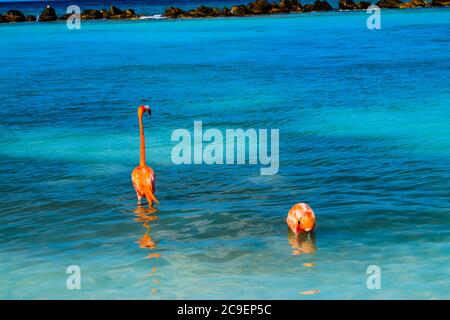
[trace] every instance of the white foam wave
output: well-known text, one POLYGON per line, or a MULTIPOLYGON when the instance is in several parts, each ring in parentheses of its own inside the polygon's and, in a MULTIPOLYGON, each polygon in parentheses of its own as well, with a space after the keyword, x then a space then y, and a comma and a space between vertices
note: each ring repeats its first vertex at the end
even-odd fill
POLYGON ((138 18, 144 20, 149 19, 164 19, 168 18, 166 17, 161 14, 157 14, 155 15, 145 16, 141 16, 138 18))

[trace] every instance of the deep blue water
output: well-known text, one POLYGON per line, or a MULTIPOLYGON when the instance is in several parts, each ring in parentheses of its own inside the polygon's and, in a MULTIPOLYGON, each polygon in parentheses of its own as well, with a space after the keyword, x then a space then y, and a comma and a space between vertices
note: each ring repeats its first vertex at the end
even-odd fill
POLYGON ((382 11, 382 30, 367 30, 365 11, 180 21, 116 21, 83 22, 81 30, 68 30, 64 23, 0 24, 0 102, 0 236, 0 298, 145 298, 237 298, 340 299, 449 298, 450 186, 450 111, 449 107, 450 9, 418 9, 382 11), (280 132, 280 169, 277 175, 261 177, 258 165, 174 165, 171 160, 171 132, 178 128, 193 129, 193 120, 202 120, 205 128, 278 128, 280 132), (136 107, 143 103, 152 105, 152 119, 145 118, 148 163, 156 173, 159 204, 154 220, 141 216, 145 209, 138 209, 129 174, 139 161, 139 142, 136 107), (284 218, 295 202, 307 202, 315 210, 318 223, 314 239, 296 239, 288 234, 284 218), (82 290, 66 290, 67 266, 79 265, 82 273, 82 290), (381 290, 368 290, 366 284, 368 265, 381 267, 381 290), (147 233, 156 242, 155 248, 140 248, 136 242, 147 233), (299 291, 321 290, 313 296, 299 295, 299 291), (160 253, 160 258, 145 259, 149 253, 160 253))

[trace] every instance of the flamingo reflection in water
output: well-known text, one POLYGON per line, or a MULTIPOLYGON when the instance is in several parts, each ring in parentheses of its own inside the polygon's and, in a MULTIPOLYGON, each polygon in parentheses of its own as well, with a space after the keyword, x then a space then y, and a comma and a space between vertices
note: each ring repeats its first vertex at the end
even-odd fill
MULTIPOLYGON (((140 222, 145 229, 146 230, 143 236, 136 241, 140 248, 145 249, 149 249, 154 250, 157 246, 156 241, 154 241, 150 233, 151 229, 150 222, 158 219, 158 216, 156 215, 157 209, 153 207, 137 207, 133 212, 136 216, 135 221, 140 222)), ((145 258, 151 259, 155 259, 161 256, 159 253, 149 253, 145 258)), ((156 266, 152 266, 152 270, 150 274, 152 277, 156 272, 156 266)), ((159 285, 160 281, 157 279, 153 279, 153 284, 159 285)), ((157 289, 152 287, 152 295, 157 294, 157 289)))
POLYGON ((288 231, 288 240, 289 244, 292 248, 292 255, 310 254, 314 254, 317 250, 315 237, 314 233, 301 233, 297 234, 289 230, 288 231))
MULTIPOLYGON (((298 233, 294 232, 291 228, 288 228, 288 242, 292 249, 292 254, 297 256, 302 255, 311 255, 316 253, 317 249, 315 236, 314 232, 302 232, 298 233)), ((312 295, 316 294, 321 291, 317 289, 312 290, 304 290, 298 293, 304 295, 312 295)), ((316 264, 311 262, 304 262, 302 266, 308 268, 317 266, 316 264)))
POLYGON ((140 248, 147 248, 151 249, 156 247, 156 243, 155 243, 150 235, 151 228, 150 221, 156 220, 159 218, 155 215, 153 215, 157 210, 152 207, 147 208, 139 207, 134 210, 135 215, 138 216, 134 220, 138 222, 142 222, 143 226, 146 230, 143 236, 136 242, 140 248))

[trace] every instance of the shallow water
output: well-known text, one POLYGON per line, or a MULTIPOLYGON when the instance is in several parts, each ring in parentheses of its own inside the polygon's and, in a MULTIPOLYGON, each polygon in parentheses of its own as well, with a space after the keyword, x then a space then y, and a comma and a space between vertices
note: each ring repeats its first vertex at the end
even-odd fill
POLYGON ((365 12, 333 13, 180 21, 84 22, 80 31, 68 31, 63 23, 0 25, 0 100, 2 104, 0 111, 0 299, 23 298, 103 298, 148 299, 181 298, 341 299, 450 298, 449 280, 450 204, 450 144, 449 107, 450 9, 419 9, 382 12, 382 30, 368 31, 365 12), (280 170, 276 176, 259 176, 260 165, 173 165, 170 156, 174 144, 170 134, 177 128, 193 129, 193 120, 201 120, 206 128, 278 128, 280 132, 280 170), (138 208, 129 175, 140 159, 136 107, 143 102, 152 106, 152 119, 145 118, 148 162, 157 174, 158 211, 154 213, 138 208), (296 202, 308 202, 315 211, 318 221, 314 239, 296 239, 289 235, 284 219, 289 208, 296 202), (82 273, 82 290, 66 290, 67 266, 79 265, 82 273), (367 290, 367 266, 378 265, 382 271, 381 290, 367 290), (311 290, 321 290, 310 297, 298 293, 311 290), (141 248, 138 242, 143 238, 150 248, 141 248), (161 254, 160 258, 144 258, 152 253, 161 254))

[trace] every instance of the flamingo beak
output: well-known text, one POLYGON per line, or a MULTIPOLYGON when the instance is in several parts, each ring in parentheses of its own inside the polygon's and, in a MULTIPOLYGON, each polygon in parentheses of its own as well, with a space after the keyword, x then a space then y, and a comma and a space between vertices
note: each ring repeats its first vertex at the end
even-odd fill
POLYGON ((144 106, 145 110, 146 113, 147 111, 150 117, 151 115, 151 110, 149 106, 144 106))
POLYGON ((299 218, 297 221, 297 228, 296 226, 297 233, 301 232, 302 231, 301 226, 301 221, 299 218))

